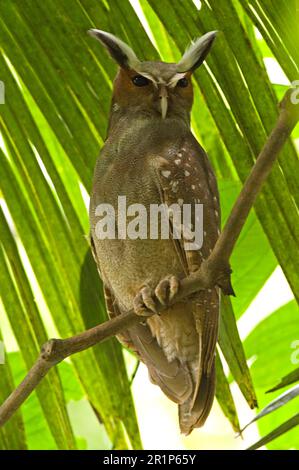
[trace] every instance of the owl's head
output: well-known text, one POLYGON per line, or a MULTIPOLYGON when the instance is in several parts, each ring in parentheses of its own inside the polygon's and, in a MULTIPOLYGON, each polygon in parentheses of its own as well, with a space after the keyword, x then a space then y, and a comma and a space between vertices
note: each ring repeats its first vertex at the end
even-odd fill
POLYGON ((189 114, 192 106, 193 98, 193 91, 191 79, 192 74, 204 61, 216 36, 216 31, 209 32, 194 41, 186 51, 178 63, 171 63, 148 61, 140 61, 132 49, 118 38, 110 33, 95 29, 88 32, 100 41, 120 67, 114 83, 113 102, 112 110, 118 111, 140 113, 151 116, 159 116, 163 119, 171 117, 189 114))

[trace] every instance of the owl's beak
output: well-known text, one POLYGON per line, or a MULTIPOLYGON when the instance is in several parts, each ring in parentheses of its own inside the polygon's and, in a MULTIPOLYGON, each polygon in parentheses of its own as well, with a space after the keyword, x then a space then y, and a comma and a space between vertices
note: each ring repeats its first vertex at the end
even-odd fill
POLYGON ((161 85, 159 93, 160 104, 162 119, 166 119, 165 118, 167 114, 168 104, 168 94, 167 89, 165 85, 161 85))

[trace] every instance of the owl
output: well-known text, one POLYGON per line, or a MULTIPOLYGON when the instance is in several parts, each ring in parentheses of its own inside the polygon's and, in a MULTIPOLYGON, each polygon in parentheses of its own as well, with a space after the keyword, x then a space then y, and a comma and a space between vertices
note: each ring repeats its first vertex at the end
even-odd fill
POLYGON ((141 321, 119 334, 118 339, 135 353, 148 369, 150 380, 177 404, 181 432, 187 435, 195 428, 203 425, 211 409, 215 392, 215 355, 219 318, 219 292, 217 287, 197 293, 183 301, 170 304, 179 290, 181 279, 198 269, 211 252, 219 235, 220 216, 219 201, 216 179, 206 153, 190 131, 190 115, 193 99, 192 74, 204 61, 216 36, 216 31, 209 32, 193 42, 177 63, 140 61, 129 46, 110 33, 94 29, 89 32, 102 43, 119 67, 114 83, 107 137, 96 164, 90 202, 91 247, 104 288, 107 311, 112 318, 133 308, 141 321), (146 223, 150 217, 152 207, 175 208, 190 207, 188 223, 174 216, 173 210, 165 210, 169 214, 168 235, 153 236, 148 223, 138 237, 123 232, 124 213, 119 211, 119 197, 125 200, 130 223, 137 206, 146 209, 146 223), (106 214, 114 217, 114 230, 107 231, 106 236, 99 235, 99 214, 104 206, 106 214), (201 243, 191 243, 196 223, 202 220, 201 243), (159 303, 165 307, 160 314, 156 314, 159 303))

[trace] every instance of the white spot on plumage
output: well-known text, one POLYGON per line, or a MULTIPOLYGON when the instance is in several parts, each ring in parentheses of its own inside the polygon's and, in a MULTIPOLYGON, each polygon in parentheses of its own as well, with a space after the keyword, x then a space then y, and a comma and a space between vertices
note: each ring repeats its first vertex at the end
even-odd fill
POLYGON ((184 173, 186 177, 190 176, 190 172, 186 170, 185 169, 184 173))
POLYGON ((162 176, 166 177, 164 178, 169 178, 170 174, 171 176, 171 171, 167 170, 162 170, 161 172, 162 176))
POLYGON ((170 186, 171 184, 172 192, 176 193, 178 190, 178 183, 179 185, 178 181, 171 181, 170 186))
POLYGON ((180 165, 181 164, 181 160, 180 159, 176 159, 175 162, 176 165, 180 165))
POLYGON ((195 190, 196 186, 195 188, 195 185, 191 185, 192 190, 195 190))

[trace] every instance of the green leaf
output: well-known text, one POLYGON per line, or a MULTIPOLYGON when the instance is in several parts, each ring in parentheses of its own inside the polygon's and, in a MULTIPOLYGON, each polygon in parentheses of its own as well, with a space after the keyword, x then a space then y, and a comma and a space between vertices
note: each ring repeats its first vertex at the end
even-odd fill
POLYGON ((293 371, 282 377, 279 383, 274 387, 273 387, 267 391, 267 393, 275 391, 280 389, 297 381, 299 381, 299 368, 298 368, 293 371))
MULTIPOLYGON (((0 450, 27 450, 27 443, 24 428, 24 423, 21 411, 19 410, 5 425, 0 428, 0 450)), ((5 363, 0 365, 0 398, 1 404, 14 389, 15 385, 9 361, 8 354, 5 354, 5 363)), ((2 343, 3 339, 0 330, 0 340, 2 343)))
MULTIPOLYGON (((0 217, 1 239, 2 246, 0 252, 0 260, 2 267, 0 274, 1 295, 5 309, 13 331, 17 340, 28 370, 35 360, 39 353, 39 345, 45 342, 47 338, 34 299, 25 271, 20 259, 15 241, 10 231, 1 208, 0 209, 0 217)), ((59 376, 55 370, 51 370, 49 374, 37 388, 37 394, 52 433, 58 447, 66 449, 75 447, 75 443, 65 407, 64 398, 59 376)))
POLYGON ((276 428, 257 442, 248 448, 248 450, 255 450, 263 446, 268 444, 279 437, 291 430, 298 425, 299 425, 299 414, 297 414, 276 428))
POLYGON ((260 32, 271 50, 291 82, 298 79, 298 68, 299 60, 298 47, 299 43, 298 36, 298 22, 295 0, 288 1, 273 5, 272 0, 264 0, 260 2, 256 0, 240 0, 244 10, 260 32))
MULTIPOLYGON (((286 374, 288 372, 293 359, 294 349, 292 348, 293 342, 299 338, 298 315, 298 309, 295 301, 292 301, 282 307, 258 324, 245 340, 244 345, 247 357, 251 359, 252 364, 250 369, 258 399, 259 404, 262 409, 266 406, 273 400, 266 392, 272 385, 278 381, 279 376, 286 374)), ((298 405, 295 400, 289 402, 270 415, 264 417, 258 424, 259 429, 262 435, 266 435, 274 429, 291 418, 297 413, 298 405)), ((299 448, 298 433, 294 430, 282 436, 274 442, 268 445, 270 449, 282 449, 299 448)), ((274 392, 274 399, 281 394, 278 392, 274 392)))
POLYGON ((240 339, 231 303, 229 297, 222 295, 221 300, 221 312, 219 338, 219 345, 227 362, 231 372, 246 400, 251 408, 257 406, 257 401, 255 392, 248 366, 247 365, 246 358, 241 340, 240 339))
MULTIPOLYGON (((44 450, 42 449, 54 450, 58 449, 58 443, 56 443, 52 432, 42 408, 41 407, 41 403, 37 396, 37 391, 36 389, 25 402, 21 409, 23 418, 26 437, 28 448, 30 450, 44 450)), ((12 371, 15 384, 18 384, 23 379, 27 369, 22 356, 19 352, 12 352, 7 355, 12 371)))
POLYGON ((242 432, 251 424, 262 418, 268 414, 271 413, 279 408, 283 406, 291 400, 295 398, 299 395, 299 387, 298 385, 280 395, 269 403, 264 409, 260 412, 248 423, 246 425, 242 430, 241 432, 242 432))
MULTIPOLYGON (((256 216, 255 212, 252 211, 249 215, 237 243, 231 258, 231 265, 233 266, 232 281, 236 296, 231 298, 234 312, 237 319, 244 313, 250 304, 274 270, 277 265, 277 262, 268 241, 256 216)), ((241 184, 235 181, 219 179, 219 185, 222 218, 224 224, 237 197, 241 189, 241 184)))
POLYGON ((221 361, 221 360, 217 351, 216 358, 216 397, 219 404, 224 414, 228 419, 232 425, 235 432, 240 432, 240 426, 235 405, 233 397, 230 388, 229 383, 225 375, 221 361))

